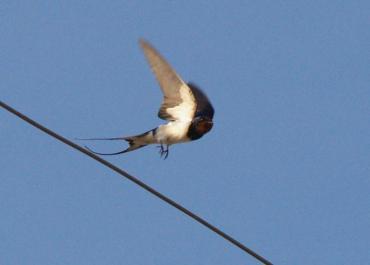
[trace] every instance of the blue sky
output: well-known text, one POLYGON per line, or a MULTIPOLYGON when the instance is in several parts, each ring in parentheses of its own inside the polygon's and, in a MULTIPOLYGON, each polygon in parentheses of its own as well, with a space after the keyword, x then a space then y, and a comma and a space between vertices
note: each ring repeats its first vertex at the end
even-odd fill
MULTIPOLYGON (((161 160, 154 146, 108 159, 203 217, 276 264, 367 264, 370 259, 370 150, 369 102, 370 94, 370 5, 367 1, 214 1, 210 4, 197 1, 3 1, 0 5, 0 88, 2 100, 52 129, 71 139, 78 137, 106 137, 137 134, 154 127, 163 122, 156 117, 162 95, 137 43, 140 37, 148 39, 168 60, 185 80, 196 82, 208 95, 216 109, 214 129, 199 141, 173 146, 168 160, 161 160)), ((106 168, 35 129, 4 110, 0 110, 1 183, 0 188, 0 264, 261 264, 252 258, 176 210, 106 168)), ((117 151, 126 147, 124 142, 91 143, 95 149, 104 152, 117 151)))

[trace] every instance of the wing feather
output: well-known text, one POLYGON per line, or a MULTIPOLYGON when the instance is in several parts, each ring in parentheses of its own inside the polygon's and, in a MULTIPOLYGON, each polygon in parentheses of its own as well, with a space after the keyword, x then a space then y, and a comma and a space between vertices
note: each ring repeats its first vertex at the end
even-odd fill
POLYGON ((169 64, 160 54, 158 51, 145 40, 140 40, 140 44, 144 52, 146 58, 159 84, 164 96, 162 104, 157 115, 162 119, 169 120, 190 120, 193 118, 196 108, 196 101, 191 89, 189 87, 169 64))
POLYGON ((204 116, 202 117, 207 117, 212 120, 214 115, 214 109, 211 103, 205 93, 197 86, 193 83, 187 83, 190 88, 193 94, 196 101, 196 106, 195 117, 204 116))

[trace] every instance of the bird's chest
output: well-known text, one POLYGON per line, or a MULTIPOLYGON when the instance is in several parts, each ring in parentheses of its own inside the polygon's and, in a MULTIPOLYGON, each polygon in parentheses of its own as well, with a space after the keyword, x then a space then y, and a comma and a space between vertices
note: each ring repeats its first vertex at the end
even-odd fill
POLYGON ((156 132, 156 137, 158 141, 158 143, 171 144, 189 141, 189 139, 187 136, 187 132, 190 125, 190 122, 169 122, 168 124, 159 126, 156 132))

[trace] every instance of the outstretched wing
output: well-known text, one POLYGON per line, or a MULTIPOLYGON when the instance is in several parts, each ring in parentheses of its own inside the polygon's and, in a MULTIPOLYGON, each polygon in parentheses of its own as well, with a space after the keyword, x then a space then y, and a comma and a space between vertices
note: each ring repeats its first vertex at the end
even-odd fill
POLYGON ((159 84, 164 96, 162 104, 157 115, 162 119, 169 120, 176 120, 191 121, 196 110, 196 100, 191 90, 188 86, 168 63, 159 53, 158 51, 145 40, 140 40, 140 44, 144 52, 146 58, 159 84))

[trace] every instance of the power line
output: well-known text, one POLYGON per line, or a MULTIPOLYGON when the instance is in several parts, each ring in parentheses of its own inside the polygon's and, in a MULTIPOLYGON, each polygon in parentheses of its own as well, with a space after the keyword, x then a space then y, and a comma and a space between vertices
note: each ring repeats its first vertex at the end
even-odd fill
POLYGON ((0 106, 35 127, 49 135, 53 137, 88 156, 97 161, 116 172, 122 176, 130 180, 141 187, 172 206, 176 208, 182 212, 206 227, 216 233, 223 238, 266 265, 272 265, 272 263, 266 259, 244 245, 232 237, 189 210, 156 190, 135 177, 107 161, 92 153, 60 135, 42 125, 23 114, 1 101, 0 102, 0 106))

